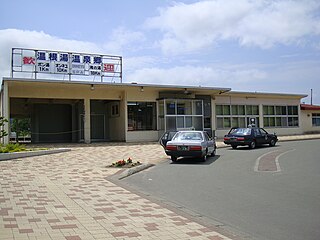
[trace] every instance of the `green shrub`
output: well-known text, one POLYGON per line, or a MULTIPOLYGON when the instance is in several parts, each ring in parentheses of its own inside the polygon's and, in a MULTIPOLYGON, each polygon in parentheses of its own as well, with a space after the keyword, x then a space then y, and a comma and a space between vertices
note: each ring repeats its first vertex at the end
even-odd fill
POLYGON ((0 148, 0 153, 19 152, 24 151, 26 151, 25 145, 22 145, 18 143, 10 143, 6 145, 1 145, 0 148))

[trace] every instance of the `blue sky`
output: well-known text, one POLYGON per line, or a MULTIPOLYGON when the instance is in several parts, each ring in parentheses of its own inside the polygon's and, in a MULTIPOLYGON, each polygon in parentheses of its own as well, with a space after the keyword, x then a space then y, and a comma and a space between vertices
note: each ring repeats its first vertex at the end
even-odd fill
MULTIPOLYGON (((133 1, 129 0, 53 1, 32 1, 13 0, 1 2, 0 13, 0 76, 10 76, 10 52, 12 47, 58 50, 119 55, 123 56, 124 82, 129 82, 224 87, 230 87, 234 90, 307 94, 313 89, 313 104, 320 104, 320 2, 315 0, 280 0, 276 1, 266 0, 221 0, 203 1, 187 0, 183 1, 155 0, 147 0, 133 1)), ((310 97, 301 100, 310 104, 310 97)))

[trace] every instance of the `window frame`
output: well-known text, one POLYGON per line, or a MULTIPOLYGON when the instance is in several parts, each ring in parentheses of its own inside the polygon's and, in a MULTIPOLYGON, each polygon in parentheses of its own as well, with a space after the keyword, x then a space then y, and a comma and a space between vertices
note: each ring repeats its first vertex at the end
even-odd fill
POLYGON ((300 127, 299 118, 299 114, 298 105, 263 105, 263 119, 264 127, 267 128, 298 128, 300 127), (280 126, 278 123, 280 118, 280 126), (286 114, 283 113, 285 112, 286 114))
POLYGON ((320 127, 320 113, 312 113, 312 127, 320 127))
POLYGON ((216 104, 216 112, 215 110, 216 118, 216 129, 220 130, 232 128, 230 127, 236 127, 246 128, 249 124, 249 118, 253 118, 257 119, 256 126, 259 127, 259 105, 253 104, 216 104), (228 108, 224 106, 228 106, 230 110, 229 114, 226 114, 226 111, 223 110, 228 108), (226 120, 229 119, 230 124, 224 124, 228 121, 226 120), (236 122, 238 122, 237 126, 232 125, 236 122), (234 112, 235 109, 235 114, 234 112), (253 114, 256 113, 258 114, 253 114), (221 123, 222 120, 222 125, 221 123), (244 127, 243 125, 244 122, 244 127))
POLYGON ((127 130, 131 132, 132 131, 156 131, 157 129, 157 102, 149 101, 128 101, 127 104, 127 130), (139 106, 138 110, 132 111, 130 112, 130 106, 139 106), (152 104, 151 117, 148 113, 148 104, 152 104), (146 110, 147 114, 143 115, 139 115, 140 110, 142 111, 146 110), (129 118, 133 115, 132 119, 129 118))

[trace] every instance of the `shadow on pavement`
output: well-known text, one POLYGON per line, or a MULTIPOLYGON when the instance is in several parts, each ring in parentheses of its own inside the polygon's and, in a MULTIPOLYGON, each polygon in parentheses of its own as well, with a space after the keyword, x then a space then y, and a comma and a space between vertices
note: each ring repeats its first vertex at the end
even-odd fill
POLYGON ((200 158, 188 157, 183 157, 179 158, 177 162, 171 162, 171 164, 179 165, 183 164, 190 165, 210 165, 217 161, 220 157, 220 155, 216 155, 213 157, 208 157, 206 161, 204 163, 200 158))
POLYGON ((256 146, 256 148, 252 149, 251 149, 247 146, 239 146, 235 149, 234 149, 230 147, 226 148, 227 151, 253 151, 261 149, 269 148, 272 149, 280 147, 282 145, 276 145, 272 147, 271 147, 267 145, 264 145, 260 146, 256 146))

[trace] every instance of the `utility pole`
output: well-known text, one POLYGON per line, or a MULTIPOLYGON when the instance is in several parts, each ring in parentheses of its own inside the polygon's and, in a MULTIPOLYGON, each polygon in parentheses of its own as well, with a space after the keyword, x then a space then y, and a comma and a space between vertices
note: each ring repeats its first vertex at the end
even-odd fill
POLYGON ((313 89, 311 89, 311 105, 313 105, 313 95, 312 97, 313 93, 313 89))

